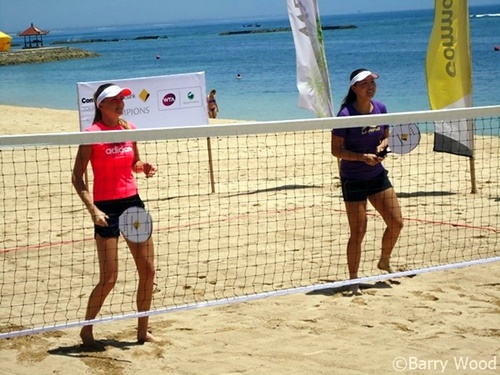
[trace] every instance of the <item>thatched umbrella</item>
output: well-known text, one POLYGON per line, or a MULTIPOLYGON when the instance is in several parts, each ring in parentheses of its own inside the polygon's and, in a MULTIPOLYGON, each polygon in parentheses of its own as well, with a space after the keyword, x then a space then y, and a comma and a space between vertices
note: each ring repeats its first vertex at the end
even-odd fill
POLYGON ((43 47, 43 35, 44 35, 48 34, 48 31, 43 30, 36 27, 31 22, 31 26, 22 32, 17 35, 25 37, 24 38, 24 48, 34 48, 43 47), (33 40, 30 38, 34 37, 35 39, 33 40))

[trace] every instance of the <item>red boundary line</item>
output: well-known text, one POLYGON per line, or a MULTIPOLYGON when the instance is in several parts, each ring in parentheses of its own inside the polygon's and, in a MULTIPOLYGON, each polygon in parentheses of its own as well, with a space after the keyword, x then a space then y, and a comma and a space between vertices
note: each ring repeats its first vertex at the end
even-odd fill
MULTIPOLYGON (((47 243, 0 249, 0 253, 8 253, 6 252, 25 250, 38 249, 69 244, 94 240, 93 236, 81 239, 47 243)), ((413 218, 403 218, 404 221, 410 221, 419 222, 425 224, 430 224, 443 225, 471 229, 475 229, 489 231, 496 233, 500 231, 500 228, 489 227, 485 227, 463 224, 440 221, 429 220, 413 218)), ((251 216, 253 214, 240 214, 242 215, 229 216, 225 218, 214 220, 201 221, 196 223, 188 223, 176 226, 172 226, 160 227, 154 231, 158 232, 166 230, 178 229, 209 224, 216 222, 232 221, 239 218, 251 216)), ((261 211, 254 214, 260 215, 265 212, 266 215, 292 212, 305 209, 305 205, 304 207, 300 207, 270 211, 261 211)), ((322 208, 326 211, 331 211, 339 213, 346 213, 346 210, 334 209, 330 209, 322 208)), ((374 213, 369 213, 366 215, 379 217, 379 215, 374 213)))

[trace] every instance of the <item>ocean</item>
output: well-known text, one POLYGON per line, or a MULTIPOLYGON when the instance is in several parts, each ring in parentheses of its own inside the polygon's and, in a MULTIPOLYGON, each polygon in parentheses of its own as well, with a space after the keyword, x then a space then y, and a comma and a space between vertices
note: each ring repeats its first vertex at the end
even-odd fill
MULTIPOLYGON (((258 23, 262 29, 269 28, 290 27, 288 18, 274 19, 237 20, 180 24, 165 24, 106 27, 93 29, 51 30, 44 38, 44 45, 51 47, 52 43, 94 39, 120 39, 106 42, 63 44, 68 46, 97 52, 101 56, 94 58, 0 67, 0 104, 34 107, 77 110, 76 82, 123 79, 205 71, 207 91, 215 87, 220 110, 218 118, 265 121, 313 118, 315 114, 297 106, 295 50, 292 33, 286 32, 228 35, 219 35, 223 32, 245 30, 244 25, 258 23), (159 39, 137 38, 160 35, 159 39), (242 79, 235 79, 238 73, 242 79)), ((429 109, 425 76, 425 57, 433 22, 433 10, 344 15, 321 15, 322 26, 343 25, 354 25, 358 28, 323 31, 332 90, 335 113, 348 90, 349 72, 361 66, 380 74, 376 99, 383 101, 391 112, 419 111, 429 109)), ((500 52, 494 51, 494 45, 500 45, 500 6, 470 7, 471 48, 473 65, 473 106, 499 105, 500 101, 500 52)), ((15 36, 18 30, 8 33, 14 37, 12 42, 23 45, 23 38, 15 36)), ((47 25, 36 25, 43 28, 47 25)))

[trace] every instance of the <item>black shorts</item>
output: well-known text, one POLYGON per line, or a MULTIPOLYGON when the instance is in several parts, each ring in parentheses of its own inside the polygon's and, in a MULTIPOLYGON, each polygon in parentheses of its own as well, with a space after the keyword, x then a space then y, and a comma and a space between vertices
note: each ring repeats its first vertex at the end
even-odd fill
POLYGON ((107 220, 108 226, 104 227, 102 226, 94 225, 94 236, 98 235, 104 238, 116 238, 120 236, 119 221, 120 215, 127 209, 131 207, 138 207, 145 208, 145 206, 138 194, 133 196, 121 199, 105 201, 94 202, 95 206, 108 216, 107 220))
POLYGON ((387 169, 381 174, 373 179, 367 180, 358 180, 348 179, 341 177, 342 192, 344 201, 351 202, 366 201, 369 196, 376 194, 392 187, 392 185, 389 179, 387 169))

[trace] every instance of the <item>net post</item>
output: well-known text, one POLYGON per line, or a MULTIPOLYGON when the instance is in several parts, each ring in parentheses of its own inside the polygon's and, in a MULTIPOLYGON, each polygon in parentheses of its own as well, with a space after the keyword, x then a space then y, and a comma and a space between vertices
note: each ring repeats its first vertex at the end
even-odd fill
POLYGON ((472 155, 469 159, 470 166, 471 184, 471 193, 476 195, 477 191, 476 181, 475 164, 475 156, 474 158, 475 150, 475 126, 474 119, 469 119, 468 121, 470 125, 471 129, 471 141, 472 155))
POLYGON ((470 166, 471 184, 471 193, 473 194, 477 193, 476 179, 475 168, 475 161, 474 156, 471 156, 469 159, 470 166))
POLYGON ((211 192, 212 194, 215 193, 215 186, 213 168, 213 163, 212 154, 211 141, 210 137, 207 137, 207 145, 209 164, 209 172, 210 176, 211 192))

